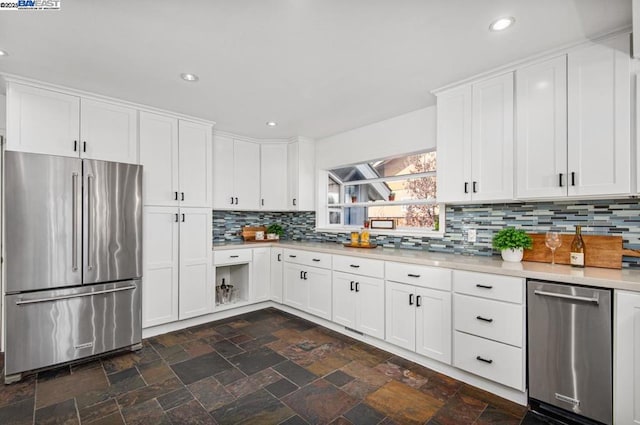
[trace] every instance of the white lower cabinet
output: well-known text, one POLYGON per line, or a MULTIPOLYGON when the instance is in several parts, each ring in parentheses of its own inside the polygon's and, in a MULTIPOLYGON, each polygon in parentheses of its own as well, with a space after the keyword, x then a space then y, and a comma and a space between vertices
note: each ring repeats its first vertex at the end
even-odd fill
POLYGON ((214 289, 211 274, 211 227, 211 208, 144 207, 144 242, 143 246, 144 258, 143 299, 143 327, 150 327, 212 312, 214 307, 214 289))
POLYGON ((454 300, 454 347, 453 366, 521 391, 525 390, 525 371, 524 327, 525 320, 524 291, 525 281, 520 278, 455 270, 453 274, 454 300))
POLYGON ((283 303, 292 307, 299 309, 331 321, 331 305, 332 301, 331 292, 331 270, 317 267, 313 267, 290 263, 285 263, 284 268, 283 303))
POLYGON ((253 254, 252 271, 253 275, 252 280, 251 300, 255 302, 267 301, 270 297, 271 284, 270 280, 271 276, 271 261, 270 248, 253 248, 253 254))
POLYGON ((270 290, 270 296, 272 301, 282 303, 284 270, 283 269, 283 248, 271 248, 271 249, 270 290))
POLYGON ((384 281, 380 279, 333 271, 333 321, 347 327, 384 340, 384 281))
POLYGON ((386 341, 407 349, 448 364, 451 362, 451 293, 447 291, 429 289, 396 282, 386 281, 386 341))
POLYGON ((614 424, 640 424, 640 293, 635 293, 615 290, 614 354, 614 424))

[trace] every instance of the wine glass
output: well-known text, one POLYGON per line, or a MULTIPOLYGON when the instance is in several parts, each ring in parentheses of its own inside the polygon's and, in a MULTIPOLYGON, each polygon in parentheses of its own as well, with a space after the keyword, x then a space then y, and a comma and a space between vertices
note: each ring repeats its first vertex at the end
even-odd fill
POLYGON ((545 245, 551 250, 552 254, 552 260, 551 264, 554 265, 555 263, 555 250, 562 245, 562 241, 558 232, 550 231, 546 233, 545 240, 545 245))

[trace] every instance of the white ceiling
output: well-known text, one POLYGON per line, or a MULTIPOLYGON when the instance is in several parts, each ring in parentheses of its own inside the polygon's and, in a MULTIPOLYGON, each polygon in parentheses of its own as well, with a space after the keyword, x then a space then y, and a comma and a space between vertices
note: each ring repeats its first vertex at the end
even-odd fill
POLYGON ((262 138, 301 136, 323 137, 424 107, 436 102, 429 90, 527 56, 631 24, 631 0, 185 0, 61 0, 61 11, 0 11, 0 47, 11 55, 0 59, 0 71, 136 102, 216 121, 219 129, 262 138), (488 32, 489 22, 504 15, 516 17, 516 26, 503 33, 488 32), (196 84, 180 81, 179 73, 191 72, 201 76, 196 84), (269 119, 280 123, 275 129, 264 126, 269 119))

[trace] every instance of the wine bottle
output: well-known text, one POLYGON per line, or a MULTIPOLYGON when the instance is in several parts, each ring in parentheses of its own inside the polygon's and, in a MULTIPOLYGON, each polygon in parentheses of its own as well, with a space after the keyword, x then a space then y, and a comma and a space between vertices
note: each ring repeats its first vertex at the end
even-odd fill
POLYGON ((570 258, 570 262, 571 266, 578 267, 585 267, 585 246, 581 234, 581 226, 576 226, 576 232, 571 245, 570 258))

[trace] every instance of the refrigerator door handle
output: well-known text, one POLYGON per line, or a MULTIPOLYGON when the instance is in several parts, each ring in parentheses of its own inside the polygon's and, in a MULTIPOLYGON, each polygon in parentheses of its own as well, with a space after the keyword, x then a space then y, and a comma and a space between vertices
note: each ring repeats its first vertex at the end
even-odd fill
POLYGON ((77 212, 78 204, 78 173, 74 172, 72 175, 72 243, 72 271, 78 271, 78 251, 77 247, 78 243, 78 230, 77 232, 78 224, 78 210, 77 212))
POLYGON ((135 285, 128 286, 93 292, 88 292, 76 294, 45 298, 38 298, 34 299, 20 300, 16 301, 15 305, 22 305, 38 303, 47 302, 51 302, 61 300, 90 296, 106 294, 136 289, 135 285))
POLYGON ((94 225, 93 220, 94 216, 92 204, 92 198, 93 184, 94 177, 92 174, 88 174, 87 177, 87 236, 87 270, 93 270, 92 257, 91 232, 93 231, 94 225))

